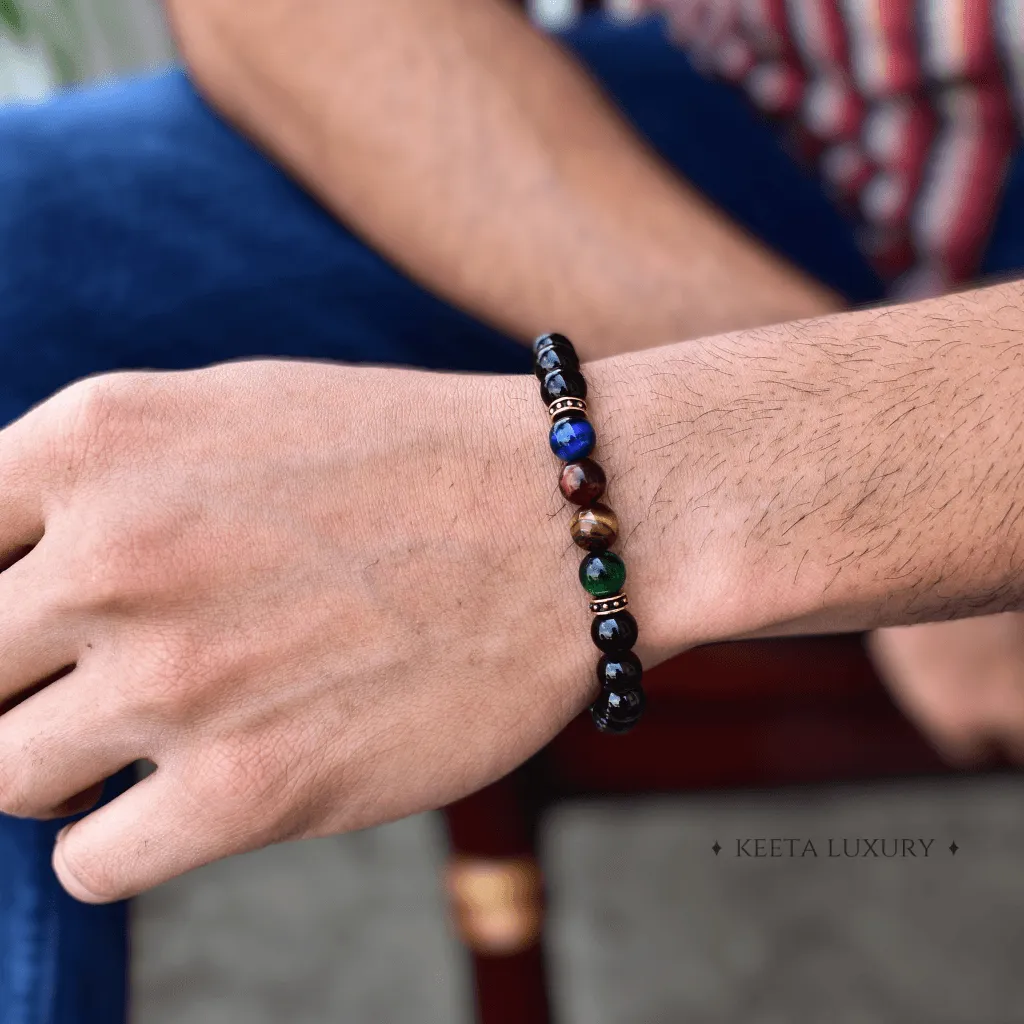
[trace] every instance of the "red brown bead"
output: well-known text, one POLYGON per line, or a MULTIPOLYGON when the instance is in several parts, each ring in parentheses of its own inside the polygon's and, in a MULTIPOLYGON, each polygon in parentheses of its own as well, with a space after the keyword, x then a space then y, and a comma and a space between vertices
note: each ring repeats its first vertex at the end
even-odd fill
POLYGON ((570 530, 573 541, 580 547, 592 551, 604 551, 612 545, 617 538, 619 526, 616 513, 609 507, 599 502, 589 507, 580 509, 574 514, 570 523, 570 530))
POLYGON ((604 493, 606 486, 606 475, 599 464, 587 457, 566 464, 561 471, 559 486, 562 493, 567 500, 578 505, 587 506, 598 500, 604 493))

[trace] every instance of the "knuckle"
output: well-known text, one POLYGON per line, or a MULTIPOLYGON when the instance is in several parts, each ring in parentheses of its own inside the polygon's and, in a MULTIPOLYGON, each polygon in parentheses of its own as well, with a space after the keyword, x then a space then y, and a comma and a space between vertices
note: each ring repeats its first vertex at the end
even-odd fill
POLYGON ((130 437, 152 397, 148 380, 151 375, 135 372, 121 372, 88 377, 72 384, 59 394, 57 404, 60 426, 58 433, 61 440, 59 455, 64 461, 69 473, 78 476, 88 464, 113 457, 123 441, 130 437))
POLYGON ((122 412, 122 399, 123 385, 113 376, 104 375, 85 379, 69 387, 65 393, 65 423, 69 441, 79 447, 90 450, 100 441, 106 438, 115 427, 122 412))
POLYGON ((220 740, 208 747, 203 756, 202 779, 229 804, 243 804, 253 801, 263 802, 276 796, 283 767, 278 756, 268 750, 266 744, 250 737, 233 737, 220 740))
POLYGON ((156 508, 149 504, 126 505, 117 509, 110 501, 103 503, 100 514, 89 515, 71 537, 64 551, 63 592, 73 608, 88 612, 101 612, 153 606, 172 594, 177 599, 205 581, 204 574, 209 563, 205 549, 191 537, 183 537, 181 525, 173 510, 156 508))
POLYGON ((197 795, 208 808, 214 811, 227 828, 244 832, 265 842, 278 841, 304 833, 306 824, 297 796, 297 779, 301 769, 297 759, 288 752, 287 743, 270 740, 265 736, 235 736, 218 740, 203 749, 197 768, 197 795))
POLYGON ((148 636, 145 644, 134 656, 131 671, 120 674, 124 691, 121 697, 127 706, 155 721, 170 724, 179 724, 201 713, 205 678, 197 669, 198 657, 196 644, 191 640, 175 637, 148 636))
POLYGON ((65 592, 73 607, 82 611, 98 613, 125 609, 149 601, 156 597, 162 586, 173 581, 174 574, 161 559, 160 546, 132 521, 120 520, 115 516, 106 519, 103 523, 83 528, 75 538, 73 550, 68 553, 68 586, 65 592))
POLYGON ((118 537, 114 531, 100 528, 81 532, 78 537, 70 574, 70 586, 65 593, 75 609, 88 612, 112 611, 121 606, 134 588, 135 562, 129 543, 124 536, 118 537))

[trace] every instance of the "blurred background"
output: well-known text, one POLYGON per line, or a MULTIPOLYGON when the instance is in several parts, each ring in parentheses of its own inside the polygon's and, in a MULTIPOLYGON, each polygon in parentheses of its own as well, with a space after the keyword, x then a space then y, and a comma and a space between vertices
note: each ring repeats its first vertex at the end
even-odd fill
MULTIPOLYGON (((542 820, 538 849, 548 885, 547 960, 556 1020, 572 1024, 821 1024, 1008 1024, 1024 1020, 1024 786, 1014 774, 950 775, 929 778, 719 790, 694 786, 685 794, 561 801, 542 820), (827 858, 827 842, 881 837, 930 841, 928 858, 827 858), (761 836, 814 841, 818 857, 746 857, 739 844, 761 836)), ((311 1024, 329 1021, 466 1024, 472 1020, 472 963, 449 919, 444 881, 448 834, 438 814, 355 835, 283 846, 207 867, 138 900, 133 914, 135 1024, 311 1024)), ((169 64, 174 55, 156 0, 0 0, 0 101, 39 100, 64 84, 169 64)), ((532 13, 547 26, 563 25, 575 13, 572 2, 537 0, 532 13)), ((730 762, 727 740, 723 749, 705 748, 700 756, 730 762)), ((615 17, 630 17, 631 3, 611 4, 615 17)))
MULTIPOLYGON (((38 98, 58 84, 91 79, 125 69, 157 67, 169 61, 173 52, 158 0, 0 0, 0 97, 38 98)), ((537 22, 552 30, 570 23, 580 10, 580 0, 528 0, 531 14, 537 22)), ((636 15, 636 0, 608 0, 604 7, 612 17, 629 18, 636 15)))

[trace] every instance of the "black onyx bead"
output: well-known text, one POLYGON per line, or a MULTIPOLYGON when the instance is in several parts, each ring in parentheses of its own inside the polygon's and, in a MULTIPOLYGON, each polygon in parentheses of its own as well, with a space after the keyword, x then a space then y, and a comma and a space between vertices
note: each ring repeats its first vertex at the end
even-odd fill
POLYGON ((602 687, 609 690, 622 691, 639 687, 643 676, 643 669, 640 660, 632 651, 627 650, 603 655, 598 663, 597 670, 597 677, 602 687))
POLYGON ((550 344, 558 344, 575 352, 572 342, 564 335, 557 333, 542 334, 532 342, 532 351, 535 357, 541 349, 550 344))
POLYGON ((638 626, 635 618, 629 611, 624 610, 605 615, 594 616, 591 627, 592 640, 598 648, 609 654, 627 651, 634 646, 638 638, 638 626))
POLYGON ((646 705, 646 698, 644 692, 638 688, 619 691, 604 691, 590 709, 594 723, 601 732, 615 734, 622 734, 631 730, 641 718, 646 705))
POLYGON ((583 375, 577 370, 570 370, 555 370, 545 375, 540 388, 541 397, 545 405, 549 405, 556 400, 569 397, 585 399, 587 395, 587 386, 583 375))
POLYGON ((578 358, 574 350, 559 343, 552 343, 542 348, 536 355, 534 361, 534 372, 539 379, 543 379, 547 374, 555 370, 578 370, 580 365, 578 358))

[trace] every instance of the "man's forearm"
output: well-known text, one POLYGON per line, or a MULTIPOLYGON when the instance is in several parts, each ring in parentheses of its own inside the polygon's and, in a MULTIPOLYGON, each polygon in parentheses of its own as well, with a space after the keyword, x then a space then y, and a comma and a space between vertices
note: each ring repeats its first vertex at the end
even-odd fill
POLYGON ((591 358, 655 344, 832 311, 838 300, 744 235, 674 176, 618 116, 576 62, 500 0, 314 0, 300 5, 274 0, 169 0, 172 21, 194 78, 207 96, 365 238, 432 290, 521 339, 554 327, 580 338, 581 353, 591 358))
POLYGON ((858 630, 1024 608, 1024 285, 1016 283, 885 310, 863 311, 674 345, 597 361, 587 366, 593 419, 600 438, 596 456, 609 471, 609 502, 622 518, 631 603, 659 659, 695 643, 745 636, 858 630))

